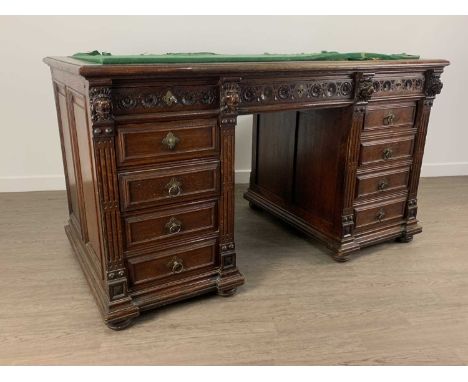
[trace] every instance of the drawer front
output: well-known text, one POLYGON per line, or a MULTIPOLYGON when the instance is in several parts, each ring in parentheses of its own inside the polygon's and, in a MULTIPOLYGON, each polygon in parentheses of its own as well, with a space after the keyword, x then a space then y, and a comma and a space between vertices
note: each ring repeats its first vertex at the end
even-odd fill
POLYGON ((129 274, 129 279, 130 286, 136 286, 166 278, 181 278, 189 275, 194 271, 214 266, 216 262, 216 239, 164 251, 154 254, 144 256, 132 257, 127 258, 127 266, 129 274))
POLYGON ((372 130, 382 128, 386 128, 391 129, 391 128, 408 126, 413 124, 414 122, 416 108, 414 103, 407 103, 409 104, 386 105, 375 109, 370 106, 365 116, 364 125, 364 130, 372 130))
POLYGON ((167 240, 178 239, 191 235, 217 231, 217 202, 215 201, 201 203, 193 203, 189 205, 184 204, 183 207, 176 207, 157 211, 157 212, 138 215, 124 218, 126 250, 148 245, 167 240))
POLYGON ((130 80, 119 80, 114 84, 112 92, 113 106, 113 114, 117 116, 149 113, 194 111, 214 109, 219 108, 219 90, 217 81, 208 82, 202 81, 191 81, 184 79, 179 83, 175 83, 174 80, 160 81, 147 78, 140 81, 135 79, 130 80))
POLYGON ((383 163, 384 162, 392 162, 398 160, 408 159, 412 156, 414 138, 412 135, 397 139, 361 142, 360 159, 360 165, 383 163))
POLYGON ((182 166, 161 168, 136 172, 119 173, 122 209, 124 211, 157 205, 176 202, 184 200, 217 196, 219 193, 219 161, 214 161, 210 163, 202 165, 188 165, 182 166))
POLYGON ((369 228, 372 226, 384 224, 396 219, 401 219, 404 215, 406 198, 400 198, 376 204, 355 207, 356 218, 355 223, 355 229, 369 228))
POLYGON ((363 198, 379 196, 387 193, 394 192, 406 189, 407 187, 409 176, 409 167, 397 169, 394 170, 370 174, 359 174, 357 177, 356 187, 357 191, 356 193, 358 198, 363 198))
POLYGON ((145 164, 215 155, 218 153, 217 133, 217 120, 195 120, 193 121, 183 121, 119 126, 117 134, 117 159, 119 165, 145 164))

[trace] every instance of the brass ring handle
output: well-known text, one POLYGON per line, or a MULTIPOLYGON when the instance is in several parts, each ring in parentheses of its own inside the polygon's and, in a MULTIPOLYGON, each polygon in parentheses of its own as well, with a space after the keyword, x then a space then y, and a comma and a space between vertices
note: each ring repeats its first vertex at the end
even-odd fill
POLYGON ((389 148, 385 148, 383 151, 383 159, 386 160, 390 159, 392 157, 393 153, 393 151, 389 148))
POLYGON ((163 145, 164 145, 170 150, 174 150, 176 146, 180 141, 180 140, 176 135, 171 132, 168 132, 164 139, 161 141, 163 145))
POLYGON ((168 191, 169 196, 173 196, 172 197, 180 195, 182 191, 181 187, 182 185, 182 183, 175 178, 172 178, 166 186, 166 188, 168 191))
POLYGON ((182 228, 182 224, 180 221, 173 217, 172 216, 168 222, 167 222, 165 226, 166 230, 169 234, 173 234, 178 233, 180 232, 182 228))
POLYGON ((391 112, 383 118, 383 124, 385 125, 389 125, 395 122, 396 120, 396 115, 392 112, 391 112))
POLYGON ((384 178, 380 180, 378 184, 378 190, 381 191, 385 190, 389 185, 389 181, 385 178, 384 178))
POLYGON ((176 256, 171 259, 171 260, 167 265, 167 266, 172 273, 176 274, 181 273, 184 269, 183 260, 176 256))
POLYGON ((384 210, 382 209, 380 209, 376 216, 377 220, 380 222, 384 219, 385 215, 386 215, 384 210))

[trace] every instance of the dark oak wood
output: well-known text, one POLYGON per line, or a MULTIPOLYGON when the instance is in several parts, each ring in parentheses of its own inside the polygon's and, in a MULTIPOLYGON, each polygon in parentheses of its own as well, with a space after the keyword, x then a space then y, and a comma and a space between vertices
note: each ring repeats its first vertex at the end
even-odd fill
POLYGON ((306 233, 326 243, 337 261, 346 261, 350 254, 364 246, 396 238, 407 242, 421 229, 416 218, 418 182, 429 115, 434 98, 442 90, 440 75, 448 62, 443 60, 249 63, 145 65, 95 65, 63 57, 45 58, 52 73, 68 198, 69 220, 66 231, 108 326, 113 329, 125 329, 140 312, 204 293, 215 292, 222 296, 232 295, 245 280, 237 268, 234 234, 234 170, 235 128, 238 114, 254 114, 253 151, 250 187, 245 196, 252 206, 265 209, 306 233))
MULTIPOLYGON (((259 114, 254 118, 252 172, 249 189, 244 196, 252 205, 263 208, 311 236, 319 239, 332 249, 335 260, 346 261, 349 255, 365 246, 396 238, 403 242, 411 241, 413 235, 422 231, 416 220, 417 202, 416 196, 429 113, 434 97, 442 88, 440 77, 442 67, 416 72, 397 67, 390 73, 381 73, 376 68, 371 72, 355 73, 353 105, 342 107, 336 103, 323 108, 319 105, 306 111, 259 114), (270 145, 271 151, 264 150, 264 145, 270 145)), ((326 94, 333 82, 326 82, 316 93, 326 94)))

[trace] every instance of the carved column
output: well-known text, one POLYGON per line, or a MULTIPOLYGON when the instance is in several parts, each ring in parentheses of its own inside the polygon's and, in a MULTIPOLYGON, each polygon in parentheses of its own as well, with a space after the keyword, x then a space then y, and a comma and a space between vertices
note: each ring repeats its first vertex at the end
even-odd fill
POLYGON ((355 76, 355 93, 352 118, 352 123, 348 137, 346 148, 344 199, 343 210, 341 218, 341 224, 342 228, 341 235, 342 239, 341 246, 337 248, 334 258, 338 261, 346 261, 349 254, 354 251, 359 249, 359 245, 355 241, 353 236, 354 222, 354 211, 353 207, 357 169, 358 165, 360 135, 362 128, 367 105, 374 91, 372 77, 373 73, 357 73, 355 76))
POLYGON ((234 226, 235 180, 234 164, 235 148, 235 126, 237 121, 238 107, 240 100, 240 78, 222 78, 220 82, 220 106, 221 108, 219 118, 220 137, 221 183, 221 192, 219 204, 219 227, 220 277, 218 283, 218 289, 221 294, 229 294, 229 290, 243 283, 243 278, 238 271, 236 267, 236 257, 234 239, 234 226), (235 272, 236 278, 232 279, 235 272), (232 278, 228 281, 228 277, 232 278))
POLYGON ((102 238, 105 256, 104 273, 104 280, 107 290, 110 312, 118 307, 122 309, 121 305, 129 302, 127 287, 127 277, 123 259, 121 219, 119 205, 119 192, 115 154, 115 129, 112 110, 111 88, 107 86, 97 86, 89 88, 89 97, 91 116, 97 182, 101 213, 102 238))
POLYGON ((409 191, 406 209, 406 215, 407 223, 405 231, 399 241, 406 242, 411 241, 414 233, 420 232, 421 228, 417 224, 417 195, 426 138, 428 124, 431 110, 435 96, 441 92, 443 85, 440 79, 442 70, 430 70, 425 73, 425 82, 424 91, 425 97, 418 102, 418 110, 415 122, 416 133, 414 145, 413 162, 409 179, 409 191))

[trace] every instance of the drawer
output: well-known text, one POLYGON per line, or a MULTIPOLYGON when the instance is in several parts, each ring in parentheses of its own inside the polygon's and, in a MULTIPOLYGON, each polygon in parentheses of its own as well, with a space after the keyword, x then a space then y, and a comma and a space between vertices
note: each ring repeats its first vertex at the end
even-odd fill
POLYGON ((124 218, 125 236, 125 246, 126 250, 130 250, 134 248, 149 245, 167 240, 184 238, 191 235, 217 231, 217 201, 207 202, 186 204, 171 208, 161 209, 156 212, 137 215, 124 218))
POLYGON ((164 204, 178 202, 183 200, 207 198, 219 195, 219 161, 212 161, 205 164, 191 165, 181 165, 169 167, 160 167, 155 169, 129 172, 119 174, 120 189, 121 195, 121 207, 123 211, 164 204))
POLYGON ((400 219, 404 216, 406 198, 402 198, 394 199, 376 204, 366 205, 355 207, 355 229, 369 228, 372 226, 384 224, 393 220, 400 219))
POLYGON ((407 103, 401 104, 378 106, 369 106, 368 110, 365 116, 364 123, 364 130, 372 130, 382 128, 389 129, 397 127, 408 127, 408 125, 413 125, 415 117, 416 107, 414 103, 407 103))
POLYGON ((119 126, 117 130, 117 161, 120 166, 136 164, 148 164, 174 160, 187 159, 208 156, 213 156, 218 153, 217 124, 217 120, 212 119, 208 120, 200 120, 169 122, 159 123, 137 124, 119 126))
POLYGON ((403 190, 407 188, 409 176, 409 167, 400 168, 383 172, 368 174, 357 174, 356 191, 357 198, 365 198, 379 196, 388 193, 403 190))
POLYGON ((414 135, 397 138, 374 141, 365 141, 361 142, 360 156, 359 161, 359 165, 376 164, 386 162, 392 162, 398 160, 402 160, 411 158, 413 150, 414 135))
POLYGON ((199 270, 203 268, 213 267, 216 262, 217 240, 205 240, 205 241, 175 248, 149 255, 127 258, 127 267, 129 274, 129 280, 130 286, 136 286, 166 278, 182 278, 190 275, 191 271, 199 270))

